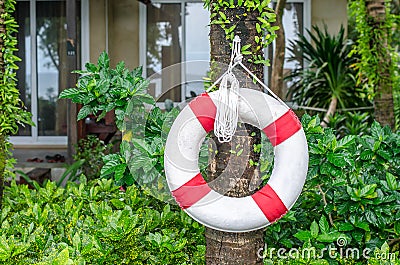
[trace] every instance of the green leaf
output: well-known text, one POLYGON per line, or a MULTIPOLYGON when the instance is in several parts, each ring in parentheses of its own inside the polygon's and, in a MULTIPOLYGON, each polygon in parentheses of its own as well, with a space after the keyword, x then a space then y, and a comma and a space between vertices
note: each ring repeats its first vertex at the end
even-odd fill
POLYGON ((347 163, 343 154, 333 153, 328 153, 327 156, 328 161, 335 165, 336 166, 342 168, 346 166, 347 164, 347 163))
POLYGON ((333 232, 326 234, 322 234, 317 237, 317 241, 322 242, 331 243, 336 241, 341 235, 341 233, 337 232, 333 232))
POLYGON ((95 64, 88 62, 85 64, 85 67, 88 71, 93 73, 97 72, 97 68, 95 64))
POLYGON ((123 209, 125 207, 125 203, 118 199, 111 199, 111 203, 114 204, 112 205, 118 209, 123 209))
POLYGON ((382 128, 378 122, 376 121, 375 120, 371 126, 371 132, 372 136, 376 139, 380 139, 384 134, 384 132, 382 128))
POLYGON ((395 222, 394 228, 395 232, 398 237, 400 236, 400 222, 396 221, 398 222, 395 222))
POLYGON ((371 160, 374 155, 374 153, 370 150, 366 150, 362 152, 361 151, 360 158, 360 159, 365 160, 371 160))
POLYGON ((86 105, 82 107, 79 112, 77 116, 77 119, 78 121, 83 119, 87 117, 88 115, 92 113, 92 110, 90 106, 88 105, 86 105))
POLYGON ((256 29, 257 33, 261 33, 262 31, 261 27, 259 23, 256 23, 256 29))
POLYGON ((151 151, 151 146, 148 144, 142 139, 138 139, 134 138, 136 139, 132 139, 132 143, 133 143, 135 148, 136 148, 142 153, 146 155, 152 155, 153 151, 152 149, 151 151))
POLYGON ((319 229, 318 225, 315 220, 314 220, 311 225, 310 228, 310 230, 312 238, 316 238, 317 237, 319 233, 319 229))
POLYGON ((377 218, 375 214, 376 213, 374 213, 371 211, 367 211, 365 214, 365 216, 368 222, 374 224, 378 223, 377 222, 377 218))
MULTIPOLYGON (((111 159, 107 161, 104 165, 101 170, 101 176, 106 176, 115 172, 118 167, 121 166, 122 163, 121 158, 118 154, 117 156, 112 156, 114 157, 109 156, 111 159)), ((119 170, 121 170, 120 168, 119 170)))
POLYGON ((354 230, 354 228, 352 224, 350 223, 340 223, 339 226, 339 231, 344 232, 350 231, 354 230))
POLYGON ((78 250, 80 250, 81 246, 81 239, 78 232, 76 232, 72 239, 73 246, 78 250))
POLYGON ((339 147, 343 148, 347 148, 355 142, 356 136, 352 135, 346 135, 346 136, 339 140, 337 145, 338 149, 339 147))
POLYGON ((100 68, 109 68, 109 66, 110 60, 108 55, 105 51, 101 53, 98 59, 98 64, 100 68))
POLYGON ((9 245, 8 245, 6 237, 3 234, 0 238, 0 261, 6 261, 10 258, 11 254, 11 250, 9 245))
POLYGON ((389 172, 386 172, 386 180, 389 188, 393 191, 397 190, 399 187, 399 186, 396 180, 396 177, 389 172))
POLYGON ((138 95, 136 96, 141 102, 153 105, 155 104, 155 100, 154 99, 151 95, 147 94, 141 94, 143 95, 138 95))
POLYGON ((371 185, 367 185, 361 189, 360 193, 360 197, 371 198, 376 198, 377 196, 375 190, 377 186, 377 184, 369 184, 371 185))
POLYGON ((298 232, 294 235, 294 236, 300 240, 303 241, 307 241, 312 238, 311 232, 309 231, 300 231, 298 232))
POLYGON ((73 99, 77 97, 80 93, 80 90, 79 90, 75 88, 69 88, 71 89, 66 89, 62 91, 59 95, 59 98, 66 98, 73 99))
POLYGON ((329 232, 329 224, 325 216, 323 214, 319 221, 319 227, 322 234, 325 234, 329 232))
POLYGON ((116 181, 117 181, 123 178, 125 171, 127 167, 127 165, 125 164, 121 164, 117 166, 114 169, 114 177, 116 181))
POLYGON ((53 261, 52 264, 55 265, 69 265, 71 263, 69 257, 69 255, 68 246, 61 251, 53 261))
POLYGON ((72 197, 68 197, 65 202, 65 212, 67 213, 71 210, 73 203, 72 197))
POLYGON ((226 15, 224 13, 220 11, 219 14, 223 21, 224 20, 225 22, 226 19, 226 15))
POLYGON ((251 44, 247 44, 247 45, 242 46, 241 50, 242 52, 249 49, 251 46, 251 44))
POLYGON ((355 226, 362 229, 367 232, 371 231, 370 230, 369 224, 366 222, 359 222, 355 224, 355 226))

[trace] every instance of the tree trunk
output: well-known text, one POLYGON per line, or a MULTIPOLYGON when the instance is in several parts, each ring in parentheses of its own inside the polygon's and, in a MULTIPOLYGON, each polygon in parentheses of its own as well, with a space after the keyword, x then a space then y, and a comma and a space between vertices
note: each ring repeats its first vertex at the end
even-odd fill
POLYGON ((371 40, 371 44, 378 52, 376 55, 380 66, 377 75, 380 76, 380 80, 378 84, 375 84, 374 113, 376 120, 382 125, 388 125, 393 129, 395 125, 393 93, 393 85, 391 77, 391 65, 392 63, 390 51, 388 49, 388 30, 383 26, 386 18, 385 5, 385 0, 367 0, 366 5, 369 18, 370 17, 369 21, 374 29, 384 32, 378 36, 374 34, 375 39, 371 40))
MULTIPOLYGON (((231 142, 221 144, 213 134, 211 135, 210 148, 218 151, 214 157, 210 156, 210 162, 207 175, 208 181, 211 187, 218 192, 227 196, 236 197, 243 197, 254 193, 258 187, 260 180, 259 170, 254 164, 250 165, 249 160, 257 162, 259 159, 259 154, 254 152, 254 144, 260 143, 261 136, 259 130, 253 126, 247 125, 238 125, 237 131, 231 142), (242 149, 243 150, 239 156, 235 155, 242 149)), ((245 233, 232 233, 222 232, 207 228, 206 231, 206 264, 210 265, 239 264, 262 264, 262 260, 257 254, 258 250, 264 246, 264 234, 262 229, 256 231, 245 233)), ((210 32, 211 56, 211 69, 214 77, 218 77, 226 68, 230 60, 230 46, 231 40, 227 41, 223 29, 218 25, 212 24, 210 32)), ((241 39, 242 46, 250 44, 254 47, 256 46, 254 39, 257 34, 255 24, 257 20, 258 12, 247 12, 247 16, 239 21, 236 15, 246 11, 241 8, 236 9, 228 9, 225 14, 227 18, 237 24, 235 32, 241 39)), ((248 57, 243 57, 243 63, 262 80, 263 74, 263 65, 247 64, 248 57)), ((252 88, 256 87, 250 78, 241 78, 237 73, 240 71, 234 71, 239 80, 241 87, 245 87, 252 88)), ((262 49, 256 52, 262 55, 262 49)))
POLYGON ((323 119, 323 123, 321 125, 326 128, 330 120, 331 116, 333 116, 335 114, 337 106, 338 99, 334 96, 332 96, 331 101, 328 108, 327 112, 324 117, 323 119))
POLYGON ((284 11, 286 4, 286 0, 278 0, 275 10, 276 14, 276 25, 279 26, 279 30, 276 32, 277 36, 275 40, 276 42, 273 60, 272 72, 271 77, 271 89, 278 97, 282 98, 286 95, 283 95, 283 74, 285 54, 285 33, 282 21, 284 11))

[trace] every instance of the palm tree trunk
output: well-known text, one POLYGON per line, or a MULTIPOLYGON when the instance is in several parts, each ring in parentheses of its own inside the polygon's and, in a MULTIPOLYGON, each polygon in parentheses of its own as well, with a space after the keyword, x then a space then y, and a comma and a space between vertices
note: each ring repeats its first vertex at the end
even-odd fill
POLYGON ((375 37, 370 44, 376 48, 374 49, 379 51, 377 54, 380 66, 377 75, 380 76, 380 80, 378 84, 375 84, 374 112, 376 120, 382 125, 388 125, 393 129, 395 125, 394 111, 393 92, 393 85, 390 71, 392 62, 390 53, 387 48, 388 44, 388 31, 384 27, 384 22, 386 18, 385 5, 386 0, 367 0, 366 4, 368 15, 371 19, 369 21, 375 29, 379 29, 383 33, 378 36, 374 35, 375 37))
MULTIPOLYGON (((218 192, 227 196, 236 197, 243 197, 254 193, 260 178, 259 170, 254 164, 250 165, 249 161, 259 161, 259 154, 254 152, 254 144, 260 143, 261 136, 259 130, 251 125, 238 126, 237 131, 231 142, 221 144, 214 135, 210 136, 214 145, 210 144, 210 148, 218 151, 214 157, 210 155, 210 162, 207 177, 211 187, 218 192), (243 149, 241 155, 232 154, 233 149, 237 151, 243 149)), ((261 258, 257 256, 258 250, 264 246, 263 234, 263 230, 256 231, 245 233, 232 233, 222 232, 207 228, 206 231, 206 264, 210 265, 239 264, 262 264, 261 258)), ((219 76, 220 71, 224 70, 229 63, 230 57, 230 41, 226 40, 224 32, 220 26, 212 24, 210 32, 211 54, 211 69, 215 76, 219 76), (219 68, 215 62, 226 64, 219 68)), ((240 8, 236 9, 229 9, 225 14, 227 18, 237 24, 235 32, 242 39, 242 45, 251 44, 254 48, 256 45, 254 39, 257 34, 255 24, 257 15, 259 15, 257 11, 250 13, 243 19, 239 21, 236 15, 245 12, 240 8)), ((248 64, 246 56, 243 60, 247 67, 262 80, 263 74, 263 65, 248 64)), ((242 78, 238 77, 241 87, 255 87, 251 78, 242 78)), ((263 51, 257 51, 259 54, 263 51)))

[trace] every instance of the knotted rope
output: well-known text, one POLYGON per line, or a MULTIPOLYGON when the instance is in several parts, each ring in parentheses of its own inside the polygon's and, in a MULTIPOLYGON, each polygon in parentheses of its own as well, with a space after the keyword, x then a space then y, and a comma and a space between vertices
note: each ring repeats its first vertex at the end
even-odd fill
POLYGON ((220 83, 219 91, 216 104, 217 110, 214 125, 214 133, 220 143, 226 142, 230 142, 237 129, 238 117, 239 93, 239 89, 240 87, 239 82, 232 71, 235 66, 239 65, 255 80, 268 91, 271 96, 272 96, 289 109, 289 107, 278 97, 256 76, 242 63, 241 45, 241 41, 239 37, 235 35, 233 42, 230 63, 227 71, 212 84, 207 90, 208 93, 216 84, 220 83), (232 85, 229 88, 228 84, 232 85))
POLYGON ((236 35, 233 41, 231 57, 230 63, 227 72, 223 76, 221 81, 218 95, 217 100, 217 109, 216 116, 214 124, 214 135, 218 138, 219 142, 230 142, 232 138, 235 133, 237 127, 238 117, 238 102, 239 86, 239 82, 236 77, 233 73, 232 70, 236 61, 241 60, 242 55, 240 53, 241 47, 240 42, 240 38, 236 35), (228 88, 228 83, 230 83, 230 88, 228 88))

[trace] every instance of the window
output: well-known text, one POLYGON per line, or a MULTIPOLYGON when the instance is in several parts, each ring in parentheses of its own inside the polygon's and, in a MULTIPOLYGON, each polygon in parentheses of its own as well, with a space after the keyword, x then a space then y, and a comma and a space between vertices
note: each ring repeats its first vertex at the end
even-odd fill
MULTIPOLYGON (((22 59, 17 72, 18 86, 21 98, 30 112, 32 112, 33 120, 36 126, 21 127, 17 136, 11 138, 13 144, 54 144, 67 145, 67 104, 65 100, 57 100, 60 92, 67 87, 67 79, 68 73, 66 67, 67 56, 66 25, 66 0, 27 0, 25 1, 17 1, 15 15, 20 28, 17 35, 18 43, 18 51, 17 56, 22 59)), ((80 5, 81 1, 77 1, 78 41, 80 33, 80 5)), ((77 52, 79 61, 81 53, 77 52)), ((82 0, 82 4, 88 1, 82 0)), ((79 42, 76 47, 80 48, 79 42)))
POLYGON ((209 12, 204 9, 202 2, 198 1, 162 2, 152 1, 152 4, 146 7, 141 5, 141 39, 145 41, 141 45, 141 64, 143 65, 145 74, 151 80, 149 88, 151 94, 156 97, 160 97, 160 101, 167 99, 179 102, 203 91, 203 79, 206 75, 209 67, 209 40, 208 36, 209 30, 209 12), (182 62, 189 62, 184 64, 178 64, 182 62))
MULTIPOLYGON (((142 57, 140 61, 144 68, 144 72, 151 82, 149 87, 150 93, 161 101, 168 98, 174 101, 179 102, 198 94, 203 90, 202 78, 206 75, 209 68, 209 12, 204 9, 202 2, 182 0, 178 1, 158 0, 160 1, 152 1, 152 5, 146 7, 141 4, 141 49, 140 53, 142 57), (181 62, 186 62, 182 65, 175 65, 181 62)), ((286 37, 286 58, 284 68, 285 73, 303 64, 302 59, 297 62, 288 62, 290 54, 288 50, 289 42, 297 39, 297 34, 303 34, 306 28, 310 28, 311 22, 311 7, 310 0, 288 0, 286 6, 283 18, 286 37)), ((271 69, 265 67, 265 82, 269 85, 271 69)), ((268 58, 272 59, 274 47, 270 45, 266 52, 268 58)))
MULTIPOLYGON (((291 70, 295 69, 303 65, 303 61, 302 58, 298 58, 298 60, 294 61, 287 61, 291 55, 289 48, 291 44, 290 43, 298 39, 298 34, 304 35, 306 29, 311 29, 311 9, 310 0, 304 0, 292 1, 288 0, 285 7, 282 20, 285 31, 285 44, 286 48, 285 51, 284 74, 288 74, 291 70)), ((273 56, 274 52, 274 45, 270 45, 267 52, 268 58, 272 61, 273 56)), ((266 69, 267 74, 265 79, 267 84, 270 84, 271 76, 271 66, 266 69)), ((283 95, 286 95, 287 91, 287 85, 285 81, 283 91, 283 95)), ((273 5, 275 8, 275 3, 273 5)))

